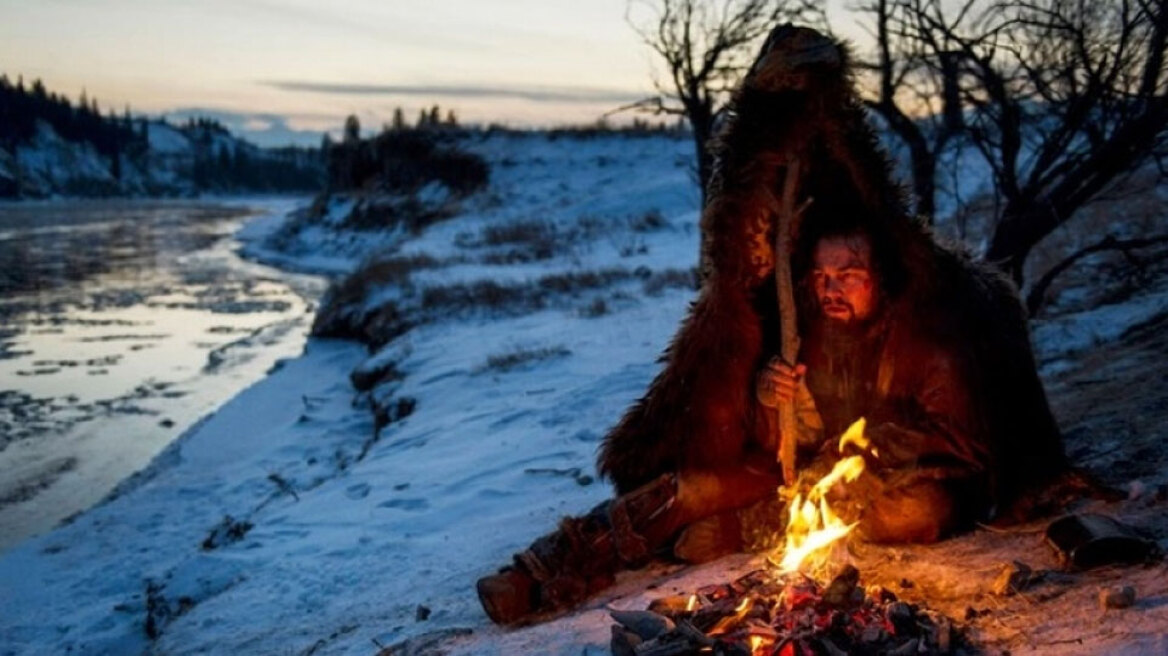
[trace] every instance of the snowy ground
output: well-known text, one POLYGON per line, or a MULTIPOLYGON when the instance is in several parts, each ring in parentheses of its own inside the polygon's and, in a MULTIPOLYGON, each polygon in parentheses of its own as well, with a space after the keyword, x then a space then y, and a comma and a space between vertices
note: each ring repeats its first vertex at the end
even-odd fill
MULTIPOLYGON (((0 654, 83 653, 168 653, 370 654, 408 640, 396 653, 516 654, 600 654, 608 652, 609 608, 643 608, 652 598, 732 576, 759 563, 743 555, 691 570, 662 565, 622 576, 615 588, 568 616, 522 630, 493 627, 478 606, 473 583, 554 525, 558 517, 584 511, 611 494, 594 476, 597 442, 646 386, 694 291, 683 283, 697 256, 696 197, 689 175, 689 143, 662 138, 549 141, 531 136, 477 144, 492 162, 492 201, 419 234, 370 239, 415 266, 371 285, 350 309, 359 315, 389 301, 420 324, 372 354, 356 343, 322 339, 194 427, 104 503, 50 534, 33 539, 0 557, 0 654), (390 364, 397 373, 362 394, 349 385, 350 371, 385 372, 390 364), (371 407, 380 408, 386 425, 377 430, 371 407)), ((929 548, 881 549, 856 545, 855 557, 870 582, 917 584, 897 591, 963 619, 964 608, 990 609, 969 622, 971 634, 995 653, 1164 653, 1168 646, 1168 578, 1162 565, 1054 579, 1034 596, 1001 600, 986 595, 1000 563, 1017 557, 1040 569, 1054 561, 1035 533, 981 532, 929 548), (1103 615, 1093 599, 1098 584, 1132 582, 1142 599, 1135 608, 1103 615)), ((1161 335, 1168 291, 1153 286, 1096 323, 1089 314, 1058 317, 1036 327, 1069 448, 1118 485, 1140 477, 1137 499, 1105 509, 1152 527, 1168 547, 1166 504, 1152 492, 1167 479, 1161 362, 1168 347, 1161 335), (1151 450, 1136 456, 1123 439, 1151 450), (1141 381, 1137 389, 1125 389, 1125 376, 1141 381), (1119 440, 1117 449, 1100 448, 1104 439, 1119 440)), ((366 240, 321 236, 308 267, 345 270, 370 254, 366 240)), ((279 226, 254 224, 246 236, 256 241, 279 226)), ((250 253, 263 257, 264 246, 253 240, 250 253)))

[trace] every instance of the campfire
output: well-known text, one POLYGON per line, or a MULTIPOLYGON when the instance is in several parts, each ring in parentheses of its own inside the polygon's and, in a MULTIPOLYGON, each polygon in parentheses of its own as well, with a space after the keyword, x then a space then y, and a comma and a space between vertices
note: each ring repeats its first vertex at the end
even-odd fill
MULTIPOLYGON (((831 488, 854 481, 865 469, 862 455, 841 458, 828 474, 790 500, 782 549, 768 558, 769 568, 754 571, 732 582, 704 587, 689 596, 657 598, 645 611, 613 611, 613 656, 681 656, 691 654, 718 654, 750 656, 837 656, 845 654, 942 654, 951 652, 957 637, 947 618, 899 600, 892 592, 878 586, 861 587, 859 570, 847 563, 828 579, 834 549, 856 526, 843 520, 826 499, 831 488)), ((849 444, 878 457, 864 435, 865 421, 861 418, 841 436, 838 447, 841 455, 849 444)))

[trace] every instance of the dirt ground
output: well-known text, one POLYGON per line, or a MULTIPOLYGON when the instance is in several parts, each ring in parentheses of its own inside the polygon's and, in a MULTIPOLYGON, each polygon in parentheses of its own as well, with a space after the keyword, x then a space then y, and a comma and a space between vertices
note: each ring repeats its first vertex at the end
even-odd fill
MULTIPOLYGON (((967 635, 988 654, 1168 654, 1168 565, 1163 562, 1142 566, 1113 566, 1080 573, 1060 572, 1054 550, 1043 542, 1043 533, 1050 519, 1008 529, 983 530, 933 546, 898 548, 851 546, 866 583, 880 583, 909 601, 923 601, 967 627, 967 635), (1020 594, 999 597, 991 592, 992 583, 1007 562, 1019 560, 1035 570, 1047 570, 1044 580, 1020 594), (1137 603, 1124 610, 1102 610, 1098 597, 1101 588, 1131 585, 1137 592, 1137 603)), ((1078 357, 1076 365, 1047 380, 1048 395, 1065 436, 1069 458, 1107 484, 1128 493, 1125 501, 1081 501, 1073 510, 1104 513, 1146 531, 1164 547, 1168 542, 1168 411, 1168 321, 1168 314, 1125 335, 1123 339, 1078 357)))

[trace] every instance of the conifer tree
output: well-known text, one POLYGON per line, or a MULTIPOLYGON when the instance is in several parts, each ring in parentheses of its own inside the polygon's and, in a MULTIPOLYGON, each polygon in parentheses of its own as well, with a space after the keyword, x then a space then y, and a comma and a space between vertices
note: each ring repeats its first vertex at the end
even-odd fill
POLYGON ((343 142, 346 144, 352 144, 360 141, 360 124, 356 115, 351 114, 346 119, 344 125, 344 131, 343 142))

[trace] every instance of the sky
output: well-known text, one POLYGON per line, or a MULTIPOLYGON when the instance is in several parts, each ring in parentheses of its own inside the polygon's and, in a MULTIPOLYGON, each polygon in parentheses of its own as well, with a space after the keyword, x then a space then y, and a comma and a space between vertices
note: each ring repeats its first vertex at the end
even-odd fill
POLYGON ((549 126, 592 122, 608 111, 650 95, 662 68, 626 21, 627 0, 335 0, 329 3, 301 0, 0 0, 0 70, 11 78, 42 79, 49 89, 76 99, 83 90, 106 108, 180 119, 193 114, 214 117, 260 145, 317 144, 322 131, 338 132, 345 116, 356 113, 365 129, 378 130, 400 105, 411 122, 423 107, 453 109, 461 121, 526 126, 549 126))

